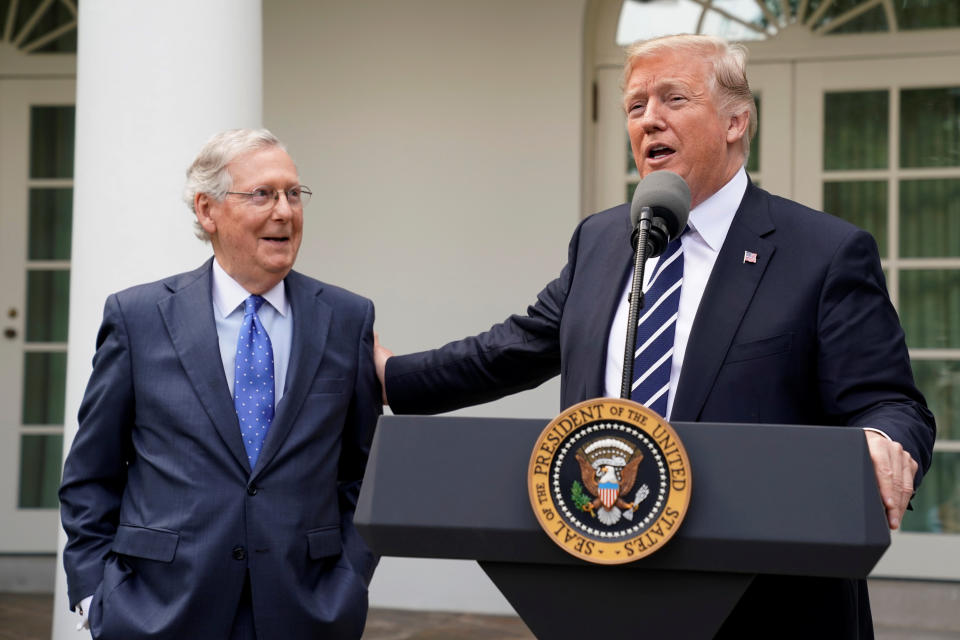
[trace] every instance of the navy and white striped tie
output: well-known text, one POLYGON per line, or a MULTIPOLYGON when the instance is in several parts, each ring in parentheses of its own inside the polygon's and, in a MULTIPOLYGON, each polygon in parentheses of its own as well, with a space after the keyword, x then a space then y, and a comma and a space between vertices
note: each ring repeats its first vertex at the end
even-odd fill
POLYGON ((670 376, 675 332, 683 274, 683 254, 681 241, 679 237, 668 245, 657 264, 644 298, 645 304, 638 322, 634 368, 634 379, 630 398, 663 416, 667 415, 670 376))

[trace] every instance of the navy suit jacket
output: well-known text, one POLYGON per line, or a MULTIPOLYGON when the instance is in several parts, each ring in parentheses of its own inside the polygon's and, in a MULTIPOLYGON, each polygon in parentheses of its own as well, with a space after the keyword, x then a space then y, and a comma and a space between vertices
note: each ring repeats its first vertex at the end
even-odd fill
POLYGON ((79 413, 79 429, 65 464, 60 492, 62 521, 69 538, 64 553, 71 607, 93 593, 90 617, 94 638, 227 638, 248 572, 258 639, 359 638, 365 621, 368 584, 376 562, 353 526, 353 513, 378 413, 380 389, 372 364, 373 305, 369 300, 291 271, 284 282, 293 313, 293 337, 286 386, 255 467, 250 469, 219 352, 211 294, 210 260, 199 269, 113 294, 106 303, 91 375, 79 413))
MULTIPOLYGON (((900 322, 889 300, 875 242, 869 234, 841 220, 772 195, 750 183, 715 263, 693 324, 670 418, 678 422, 691 421, 867 426, 879 428, 903 445, 918 463, 917 484, 930 464, 935 429, 933 417, 915 386, 900 322), (744 262, 744 250, 757 254, 756 263, 744 262)), ((486 332, 431 351, 390 358, 387 363, 386 391, 394 413, 435 413, 483 402, 537 385, 561 373, 561 409, 603 394, 609 327, 633 263, 628 206, 624 205, 586 218, 572 236, 567 264, 558 278, 547 285, 524 315, 515 315, 486 332)), ((870 637, 869 608, 862 583, 821 580, 808 583, 794 577, 773 588, 750 588, 761 597, 772 593, 778 602, 794 600, 792 611, 806 611, 843 637, 870 637)), ((783 608, 758 599, 740 629, 763 629, 757 614, 783 608)))

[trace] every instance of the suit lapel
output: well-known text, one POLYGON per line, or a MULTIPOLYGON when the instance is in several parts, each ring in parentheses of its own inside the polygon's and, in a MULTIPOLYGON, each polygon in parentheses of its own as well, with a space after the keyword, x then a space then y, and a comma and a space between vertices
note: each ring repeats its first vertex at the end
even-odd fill
POLYGON ((284 394, 276 408, 275 416, 265 439, 262 452, 258 458, 254 475, 267 466, 279 450, 294 424, 315 376, 324 352, 332 316, 332 308, 319 297, 323 287, 317 282, 291 270, 286 279, 286 292, 293 312, 293 336, 284 394))
MULTIPOLYGON (((592 370, 587 373, 586 384, 586 392, 583 399, 601 397, 605 395, 605 376, 612 322, 621 301, 621 297, 633 267, 635 253, 630 243, 631 231, 628 206, 623 206, 623 225, 614 225, 616 232, 613 239, 606 245, 610 248, 601 252, 599 262, 599 273, 589 281, 605 283, 615 283, 615 286, 600 286, 596 288, 596 301, 590 321, 590 330, 586 335, 597 336, 603 343, 601 359, 589 359, 592 370)), ((614 347, 622 351, 625 345, 621 344, 614 347)))
POLYGON ((675 421, 697 421, 737 331, 776 248, 775 244, 764 237, 775 230, 768 211, 769 196, 751 183, 735 216, 708 281, 692 327, 685 355, 671 417, 675 421), (756 263, 746 262, 744 251, 756 253, 756 263))
POLYGON ((158 303, 158 308, 178 357, 205 410, 227 448, 241 465, 249 471, 249 466, 243 445, 235 410, 224 373, 212 307, 212 258, 198 269, 167 285, 173 293, 158 303))

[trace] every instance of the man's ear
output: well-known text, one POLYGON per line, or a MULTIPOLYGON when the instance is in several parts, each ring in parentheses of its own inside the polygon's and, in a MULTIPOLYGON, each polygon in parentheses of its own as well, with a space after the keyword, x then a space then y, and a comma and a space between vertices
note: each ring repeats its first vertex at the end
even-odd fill
POLYGON ((726 140, 730 144, 738 143, 747 133, 749 125, 749 110, 744 110, 740 112, 731 114, 729 117, 726 140))
POLYGON ((194 209, 198 222, 207 233, 213 235, 216 231, 216 223, 212 215, 213 200, 208 194, 202 193, 197 193, 194 198, 194 209))

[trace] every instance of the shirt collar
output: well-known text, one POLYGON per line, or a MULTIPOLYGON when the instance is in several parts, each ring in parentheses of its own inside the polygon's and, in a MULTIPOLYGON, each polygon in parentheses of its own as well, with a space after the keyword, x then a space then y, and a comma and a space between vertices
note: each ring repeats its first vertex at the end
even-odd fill
MULTIPOLYGON (((218 261, 214 259, 213 264, 212 295, 214 304, 221 316, 225 318, 235 311, 251 294, 230 276, 220 265, 218 261)), ((282 316, 286 316, 289 310, 285 295, 284 281, 281 281, 261 296, 282 316)))
POLYGON ((706 243, 714 252, 718 252, 724 241, 730 226, 744 196, 748 181, 745 170, 742 166, 733 177, 719 190, 691 211, 687 224, 700 235, 706 243))

